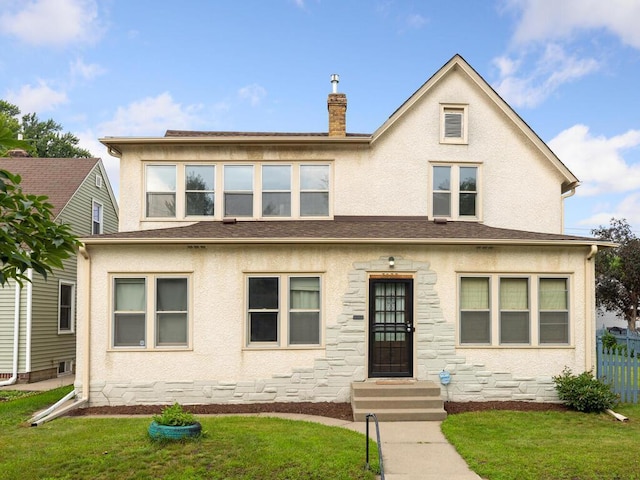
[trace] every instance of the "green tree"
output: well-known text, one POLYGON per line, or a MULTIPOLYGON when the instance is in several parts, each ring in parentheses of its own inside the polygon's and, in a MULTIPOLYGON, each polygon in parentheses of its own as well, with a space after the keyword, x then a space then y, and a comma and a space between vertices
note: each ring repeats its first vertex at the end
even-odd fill
MULTIPOLYGON (((35 113, 23 114, 21 125, 18 119, 20 111, 17 106, 0 99, 0 118, 3 118, 7 127, 13 134, 13 138, 17 138, 21 132, 26 143, 26 150, 35 157, 48 158, 87 158, 92 156, 88 150, 78 147, 79 139, 70 132, 63 133, 63 126, 52 119, 41 121, 35 113)), ((6 153, 4 149, 0 154, 6 153)))
POLYGON ((596 303, 599 308, 616 313, 623 316, 627 322, 629 330, 635 331, 639 312, 640 292, 640 239, 635 236, 626 220, 612 218, 609 227, 600 226, 599 228, 592 230, 592 234, 599 239, 611 241, 619 245, 615 248, 600 250, 596 257, 596 303))

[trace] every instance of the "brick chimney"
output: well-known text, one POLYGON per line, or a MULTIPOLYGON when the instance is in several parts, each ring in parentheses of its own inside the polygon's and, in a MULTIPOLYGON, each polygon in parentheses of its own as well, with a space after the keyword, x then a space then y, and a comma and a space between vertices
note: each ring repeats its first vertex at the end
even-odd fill
POLYGON ((347 102, 346 95, 342 93, 337 93, 337 87, 339 80, 339 76, 334 73, 331 77, 332 89, 334 90, 328 96, 328 101, 327 101, 329 116, 329 129, 328 133, 329 137, 346 137, 346 116, 347 102))

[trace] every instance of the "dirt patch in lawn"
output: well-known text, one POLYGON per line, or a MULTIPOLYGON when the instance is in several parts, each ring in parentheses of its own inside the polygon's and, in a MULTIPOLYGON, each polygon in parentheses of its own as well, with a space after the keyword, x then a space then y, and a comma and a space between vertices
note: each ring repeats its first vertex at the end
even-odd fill
MULTIPOLYGON (((197 414, 236 414, 259 413, 289 413, 313 415, 352 421, 353 417, 352 406, 348 403, 316 402, 281 403, 227 404, 208 404, 185 406, 185 410, 197 414)), ((489 402, 445 402, 444 407, 448 414, 455 414, 474 411, 495 410, 540 411, 566 411, 567 407, 561 404, 533 402, 511 401, 491 401, 489 402)), ((68 416, 103 415, 151 415, 160 413, 164 405, 132 405, 130 406, 110 406, 81 408, 69 412, 68 416)))

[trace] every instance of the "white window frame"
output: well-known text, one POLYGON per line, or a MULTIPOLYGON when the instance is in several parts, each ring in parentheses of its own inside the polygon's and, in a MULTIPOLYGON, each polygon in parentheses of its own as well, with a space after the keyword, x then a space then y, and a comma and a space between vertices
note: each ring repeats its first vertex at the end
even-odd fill
POLYGON ((457 298, 456 302, 457 322, 456 344, 463 348, 556 348, 560 347, 567 348, 573 347, 572 329, 574 324, 571 300, 572 292, 572 274, 525 273, 521 274, 507 273, 458 273, 457 284, 457 298), (461 290, 462 278, 489 278, 490 339, 489 343, 463 343, 460 336, 461 322, 461 290), (501 343, 501 330, 500 280, 505 278, 526 278, 528 281, 529 343, 501 343), (544 343, 540 341, 540 281, 545 279, 560 279, 565 280, 567 288, 566 292, 567 314, 567 335, 568 341, 564 343, 544 343))
POLYGON ((143 161, 144 181, 144 187, 142 194, 142 213, 141 222, 179 222, 196 220, 201 221, 220 221, 226 218, 234 218, 238 221, 247 221, 260 220, 269 221, 315 219, 330 219, 333 215, 333 162, 329 161, 316 162, 310 161, 275 162, 266 161, 258 162, 199 162, 195 161, 175 162, 163 164, 156 161, 143 161), (186 170, 187 166, 212 166, 214 170, 214 189, 205 191, 214 195, 214 214, 202 216, 187 215, 186 208, 186 170), (277 190, 262 190, 262 170, 264 166, 285 166, 290 167, 291 175, 291 183, 290 190, 284 192, 290 193, 291 201, 291 210, 290 215, 263 215, 263 193, 275 193, 277 190), (175 167, 176 190, 172 192, 161 192, 147 191, 147 181, 149 167, 163 167, 175 167), (225 170, 227 166, 242 166, 253 167, 252 191, 246 190, 236 192, 224 189, 225 170), (225 215, 225 197, 226 193, 251 193, 253 197, 252 204, 252 212, 250 216, 225 215), (149 208, 148 198, 149 193, 163 193, 175 195, 175 216, 146 216, 149 208), (301 174, 302 168, 307 166, 327 168, 328 185, 326 189, 303 189, 301 183, 301 174), (316 193, 327 194, 327 214, 308 215, 301 214, 301 199, 304 193, 316 193))
MULTIPOLYGON (((193 343, 193 290, 191 274, 182 272, 176 273, 125 273, 121 274, 115 273, 110 274, 110 285, 111 291, 110 298, 111 322, 110 329, 109 350, 118 351, 127 350, 144 351, 191 350, 193 343), (187 284, 186 339, 186 344, 177 344, 159 345, 158 338, 157 281, 159 279, 175 279, 173 278, 186 279, 187 284), (136 311, 127 311, 127 313, 144 314, 144 345, 137 346, 129 345, 120 346, 115 344, 115 315, 123 312, 115 311, 115 287, 117 279, 130 279, 144 279, 144 291, 145 295, 144 310, 136 311)), ((172 313, 164 311, 160 313, 172 313)))
POLYGON ((91 235, 98 235, 104 233, 104 205, 100 202, 94 199, 92 201, 91 224, 91 235), (99 218, 97 223, 95 217, 95 208, 99 206, 99 218), (96 222, 98 225, 98 232, 95 231, 95 226, 96 222))
POLYGON ((428 183, 429 203, 428 214, 430 218, 444 218, 452 220, 475 221, 482 221, 482 163, 450 162, 430 162, 428 183), (460 188, 460 168, 476 168, 476 191, 462 191, 460 188), (434 187, 434 167, 450 167, 450 181, 449 190, 439 190, 434 187), (450 197, 450 216, 434 214, 434 195, 437 193, 449 193, 450 197), (460 215, 460 194, 471 193, 475 194, 475 215, 460 215))
POLYGON ((103 185, 103 179, 101 175, 100 174, 96 174, 95 181, 95 186, 100 189, 103 185))
POLYGON ((244 303, 245 315, 245 347, 251 349, 259 348, 276 349, 315 349, 323 347, 324 339, 323 335, 324 325, 323 274, 316 272, 303 273, 247 273, 245 280, 245 299, 244 303), (278 309, 249 309, 250 282, 251 278, 274 278, 278 280, 278 309), (291 283, 291 278, 317 278, 319 285, 319 309, 292 309, 290 301, 291 283), (318 343, 292 343, 290 339, 290 331, 291 313, 302 313, 305 312, 318 313, 318 343), (277 332, 275 341, 251 341, 251 313, 277 313, 277 332))
POLYGON ((59 280, 58 291, 58 314, 57 316, 58 334, 73 334, 75 331, 75 289, 76 285, 75 282, 63 280, 59 280), (65 329, 61 328, 61 317, 63 305, 61 304, 62 300, 62 291, 63 287, 69 287, 71 290, 71 296, 69 308, 69 328, 65 329))
POLYGON ((445 144, 468 144, 468 104, 440 104, 440 143, 445 144), (459 115, 461 123, 461 136, 453 136, 447 135, 447 119, 451 115, 459 115))

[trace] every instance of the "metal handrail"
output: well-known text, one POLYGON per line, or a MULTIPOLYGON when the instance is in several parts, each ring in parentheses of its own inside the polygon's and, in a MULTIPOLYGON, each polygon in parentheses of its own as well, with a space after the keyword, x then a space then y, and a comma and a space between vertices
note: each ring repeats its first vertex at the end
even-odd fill
POLYGON ((385 480, 383 461, 381 442, 380 438, 380 434, 379 425, 377 417, 374 413, 367 413, 366 416, 366 463, 365 468, 370 470, 369 459, 369 419, 373 418, 375 422, 379 461, 380 477, 381 480, 385 480))

